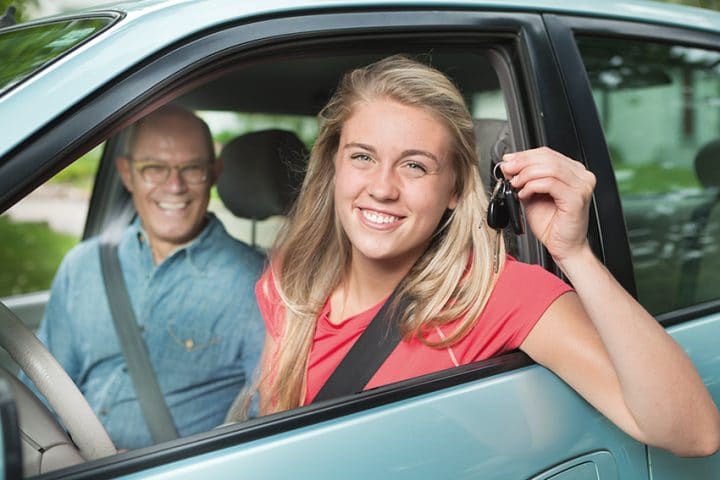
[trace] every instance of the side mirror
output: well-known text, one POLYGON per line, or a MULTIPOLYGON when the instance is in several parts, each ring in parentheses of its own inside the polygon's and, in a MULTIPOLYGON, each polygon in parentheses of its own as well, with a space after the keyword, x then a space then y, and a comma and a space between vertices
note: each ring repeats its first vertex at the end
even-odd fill
POLYGON ((21 479, 23 474, 22 465, 22 457, 19 428, 18 416, 16 407, 11 390, 8 384, 4 379, 0 378, 0 443, 2 458, 0 458, 0 480, 21 479))

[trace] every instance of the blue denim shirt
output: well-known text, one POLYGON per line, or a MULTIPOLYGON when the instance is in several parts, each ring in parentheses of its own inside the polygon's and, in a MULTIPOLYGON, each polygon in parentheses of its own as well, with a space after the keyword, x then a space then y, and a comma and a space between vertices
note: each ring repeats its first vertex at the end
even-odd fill
MULTIPOLYGON (((121 265, 133 307, 162 391, 181 436, 209 430, 222 423, 231 403, 245 385, 252 381, 264 341, 264 328, 254 294, 254 287, 263 267, 263 257, 249 246, 232 238, 213 214, 209 214, 207 226, 195 240, 174 252, 158 265, 154 265, 151 251, 138 219, 125 230, 118 249, 121 265)), ((93 238, 79 244, 66 255, 55 277, 45 315, 38 336, 76 383, 106 428, 116 447, 132 449, 152 444, 152 439, 143 418, 110 315, 99 263, 99 239, 93 238)))

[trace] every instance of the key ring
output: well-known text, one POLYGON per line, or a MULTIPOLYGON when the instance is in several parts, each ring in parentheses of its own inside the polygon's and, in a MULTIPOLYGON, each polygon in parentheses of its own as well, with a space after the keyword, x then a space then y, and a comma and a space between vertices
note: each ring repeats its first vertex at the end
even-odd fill
POLYGON ((492 173, 494 178, 499 182, 505 180, 506 180, 501 170, 500 175, 502 176, 498 176, 497 170, 503 161, 501 160, 494 165, 492 173))

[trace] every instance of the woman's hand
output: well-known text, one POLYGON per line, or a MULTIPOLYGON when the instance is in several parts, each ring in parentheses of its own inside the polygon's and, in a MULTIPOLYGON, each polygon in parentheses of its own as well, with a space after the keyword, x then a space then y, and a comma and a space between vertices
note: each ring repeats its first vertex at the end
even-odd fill
POLYGON ((534 234, 545 246, 556 262, 561 263, 566 258, 586 249, 589 205, 596 182, 595 176, 581 164, 547 147, 538 148, 505 155, 500 165, 504 175, 518 191, 518 196, 524 205, 526 218, 534 234))

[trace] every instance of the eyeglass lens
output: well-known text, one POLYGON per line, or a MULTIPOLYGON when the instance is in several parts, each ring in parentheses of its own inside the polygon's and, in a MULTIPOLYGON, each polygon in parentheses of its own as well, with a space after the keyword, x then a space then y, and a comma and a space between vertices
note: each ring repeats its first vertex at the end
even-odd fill
POLYGON ((169 178, 171 169, 176 169, 179 173, 183 181, 189 184, 198 184, 207 181, 208 164, 195 163, 172 166, 162 163, 143 163, 137 164, 136 168, 145 182, 153 184, 160 184, 166 182, 169 178))

